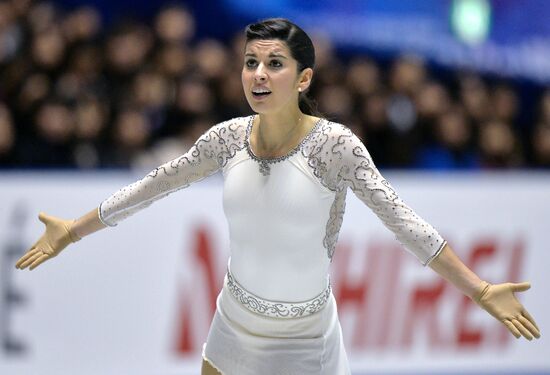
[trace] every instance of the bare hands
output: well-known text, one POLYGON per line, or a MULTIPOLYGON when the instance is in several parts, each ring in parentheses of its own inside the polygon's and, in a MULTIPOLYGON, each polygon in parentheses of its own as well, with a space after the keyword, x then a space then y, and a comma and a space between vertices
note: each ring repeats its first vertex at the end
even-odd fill
POLYGON ((524 337, 528 340, 540 337, 540 331, 534 320, 517 299, 514 293, 526 291, 530 288, 530 283, 525 282, 521 283, 508 283, 493 285, 486 283, 482 289, 473 299, 478 304, 497 319, 503 323, 516 338, 524 337))
POLYGON ((50 216, 44 213, 39 213, 39 220, 46 225, 45 231, 38 241, 20 258, 16 264, 16 268, 20 269, 24 269, 30 266, 30 270, 32 270, 44 262, 56 256, 68 245, 79 240, 78 236, 71 232, 70 227, 72 221, 65 220, 50 216))

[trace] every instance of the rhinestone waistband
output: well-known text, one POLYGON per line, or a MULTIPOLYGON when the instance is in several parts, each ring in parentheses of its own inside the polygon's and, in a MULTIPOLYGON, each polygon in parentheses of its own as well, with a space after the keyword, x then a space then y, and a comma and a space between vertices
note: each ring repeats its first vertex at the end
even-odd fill
POLYGON ((331 294, 331 287, 329 281, 325 290, 315 297, 307 301, 290 303, 286 302, 272 301, 263 299, 249 292, 240 285, 235 279, 228 268, 225 280, 225 284, 228 290, 236 300, 249 310, 253 312, 264 316, 278 318, 295 318, 304 317, 315 313, 321 310, 326 304, 331 294))

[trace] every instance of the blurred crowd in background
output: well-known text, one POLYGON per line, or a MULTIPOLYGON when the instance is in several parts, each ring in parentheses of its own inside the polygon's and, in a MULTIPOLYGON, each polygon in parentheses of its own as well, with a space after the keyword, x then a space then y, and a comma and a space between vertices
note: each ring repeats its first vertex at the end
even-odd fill
MULTIPOLYGON (((165 6, 147 22, 125 20, 105 27, 98 11, 89 6, 64 11, 52 3, 27 0, 5 0, 0 2, 0 168, 152 168, 185 152, 204 131, 217 122, 252 113, 242 92, 240 76, 244 46, 242 33, 222 41, 196 37, 194 16, 182 5, 165 6)), ((319 35, 313 35, 317 54, 317 64, 310 94, 325 117, 348 126, 363 140, 377 165, 384 168, 467 169, 550 168, 550 87, 525 101, 513 81, 487 78, 471 72, 448 72, 440 74, 416 56, 404 56, 391 60, 373 60, 366 54, 339 56, 331 42, 319 35)))

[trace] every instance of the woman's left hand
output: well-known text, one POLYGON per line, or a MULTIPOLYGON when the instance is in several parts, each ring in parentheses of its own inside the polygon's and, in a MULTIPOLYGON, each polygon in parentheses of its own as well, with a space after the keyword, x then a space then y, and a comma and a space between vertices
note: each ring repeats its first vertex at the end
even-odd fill
POLYGON ((479 291, 472 299, 493 316, 504 324, 513 335, 517 338, 524 337, 529 340, 540 337, 540 331, 534 320, 518 300, 514 293, 526 291, 530 288, 530 283, 526 282, 514 284, 515 283, 507 283, 494 285, 484 282, 479 291))

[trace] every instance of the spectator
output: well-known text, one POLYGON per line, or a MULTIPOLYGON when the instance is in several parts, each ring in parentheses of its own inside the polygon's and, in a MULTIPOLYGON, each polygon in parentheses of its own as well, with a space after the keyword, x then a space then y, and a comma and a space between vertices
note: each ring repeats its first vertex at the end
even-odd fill
POLYGON ((16 12, 13 6, 10 2, 0 2, 0 66, 3 64, 12 60, 22 48, 23 36, 23 30, 20 24, 16 23, 16 12))
POLYGON ((169 138, 164 138, 158 141, 146 152, 140 154, 132 163, 132 168, 144 171, 149 171, 168 161, 172 160, 183 154, 192 147, 194 143, 202 134, 208 130, 215 121, 212 117, 197 117, 189 122, 185 127, 180 127, 179 133, 169 138))
POLYGON ((40 73, 34 73, 26 78, 22 83, 17 100, 15 109, 24 114, 31 114, 37 105, 39 103, 45 100, 52 93, 52 80, 47 75, 40 73))
POLYGON ((532 136, 534 166, 539 167, 546 168, 550 168, 550 124, 539 123, 535 129, 532 136))
POLYGON ((509 124, 499 121, 494 120, 481 125, 479 133, 479 144, 481 156, 481 165, 485 168, 510 168, 519 166, 523 162, 521 155, 518 140, 509 124))
POLYGON ((379 68, 374 61, 364 57, 359 57, 352 60, 346 70, 346 85, 350 91, 351 95, 359 99, 360 99, 373 94, 381 88, 381 73, 379 68))
POLYGON ((487 86, 485 84, 480 78, 474 75, 462 76, 459 83, 460 85, 460 98, 466 110, 466 112, 469 118, 476 123, 482 123, 489 120, 490 114, 492 107, 490 104, 490 100, 487 86))
MULTIPOLYGON (((28 11, 25 15, 28 26, 29 26, 32 37, 35 37, 44 32, 48 31, 48 29, 57 28, 59 19, 61 16, 58 10, 52 2, 35 2, 31 1, 27 9, 28 11)), ((13 1, 12 4, 17 4, 17 1, 13 1)))
POLYGON ((118 168, 127 168, 131 166, 138 157, 144 152, 151 141, 151 125, 147 116, 141 110, 134 108, 124 108, 115 117, 112 139, 115 143, 117 147, 110 147, 106 152, 106 166, 118 168))
POLYGON ((425 64, 423 60, 415 56, 404 56, 397 59, 392 66, 390 74, 390 85, 393 91, 394 91, 398 94, 404 95, 412 97, 416 94, 425 80, 427 75, 425 64))
POLYGON ((99 39, 101 32, 101 16, 97 10, 91 6, 81 6, 66 16, 62 23, 62 28, 65 39, 69 45, 75 45, 88 43, 97 41, 99 39))
POLYGON ((53 98, 45 101, 38 108, 32 126, 34 133, 25 140, 20 155, 24 165, 34 167, 74 167, 73 152, 74 118, 72 110, 64 103, 60 100, 53 98))
POLYGON ((59 73, 65 58, 66 46, 63 36, 59 27, 52 25, 43 30, 38 34, 34 36, 31 47, 31 54, 32 60, 38 70, 44 72, 54 78, 59 73))
POLYGON ((99 47, 93 44, 83 44, 73 48, 66 64, 66 68, 63 74, 59 75, 55 87, 55 93, 66 100, 73 102, 77 101, 81 98, 90 95, 105 95, 107 90, 107 84, 103 75, 103 56, 99 47))
POLYGON ((108 117, 108 106, 95 97, 80 100, 75 109, 75 141, 74 156, 76 165, 82 169, 98 168, 104 165, 104 155, 107 151, 107 147, 105 139, 105 135, 108 117))
POLYGON ((214 98, 210 88, 206 84, 205 79, 201 76, 194 75, 183 78, 180 82, 177 89, 175 106, 180 112, 186 116, 206 115, 214 111, 214 98))
POLYGON ((359 103, 359 109, 361 107, 360 118, 364 125, 364 141, 375 163, 382 168, 391 165, 388 155, 389 141, 392 135, 392 131, 389 125, 389 120, 387 116, 387 94, 382 91, 377 91, 365 98, 362 103, 359 103))
POLYGON ((250 110, 245 98, 244 95, 236 95, 242 91, 242 85, 241 81, 236 74, 228 72, 224 80, 224 84, 218 89, 218 96, 219 106, 217 111, 219 114, 218 118, 230 118, 244 116, 248 114, 250 110))
POLYGON ((151 49, 153 41, 151 32, 143 25, 129 22, 119 25, 108 37, 106 41, 106 54, 105 58, 106 62, 105 73, 110 84, 111 98, 114 105, 126 105, 128 93, 130 94, 133 77, 142 67, 146 65, 146 60, 151 49))
POLYGON ((180 44, 175 43, 171 44, 166 44, 157 48, 154 53, 153 64, 158 68, 159 72, 170 79, 176 79, 185 75, 190 70, 192 55, 188 48, 180 44))
POLYGON ((199 42, 195 49, 194 58, 199 73, 209 82, 219 82, 224 78, 227 67, 230 66, 229 55, 227 50, 220 42, 210 39, 206 39, 199 42))
POLYGON ((435 126, 435 131, 433 143, 424 146, 419 153, 418 160, 418 167, 428 169, 448 170, 459 169, 475 169, 479 167, 479 161, 474 149, 473 134, 471 126, 466 117, 463 109, 459 107, 439 114, 435 126))
POLYGON ((12 167, 16 165, 16 137, 15 130, 10 113, 6 105, 0 102, 0 167, 12 167))
POLYGON ((319 108, 325 115, 327 118, 346 123, 348 119, 353 112, 353 100, 349 91, 343 84, 332 84, 324 86, 318 90, 317 97, 319 108))
POLYGON ((159 132, 165 123, 166 111, 169 104, 169 97, 168 82, 162 74, 150 70, 140 72, 135 76, 131 92, 131 103, 144 112, 149 119, 153 132, 159 132))
POLYGON ((543 93, 543 94, 540 101, 540 108, 539 121, 544 124, 549 125, 550 125, 550 88, 543 93))
POLYGON ((448 91, 441 83, 434 81, 430 81, 423 84, 419 87, 416 97, 415 95, 415 104, 419 117, 425 121, 430 122, 437 119, 437 118, 450 110, 451 103, 448 91))
POLYGON ((519 100, 515 91, 509 86, 505 84, 501 84, 494 89, 491 95, 491 106, 494 111, 494 116, 497 120, 505 122, 512 123, 517 120, 519 104, 519 100))
POLYGON ((194 35, 195 31, 195 22, 193 17, 186 8, 180 5, 170 5, 160 10, 154 21, 154 28, 155 34, 161 44, 166 44, 170 45, 179 44, 183 45, 188 44, 194 35))

